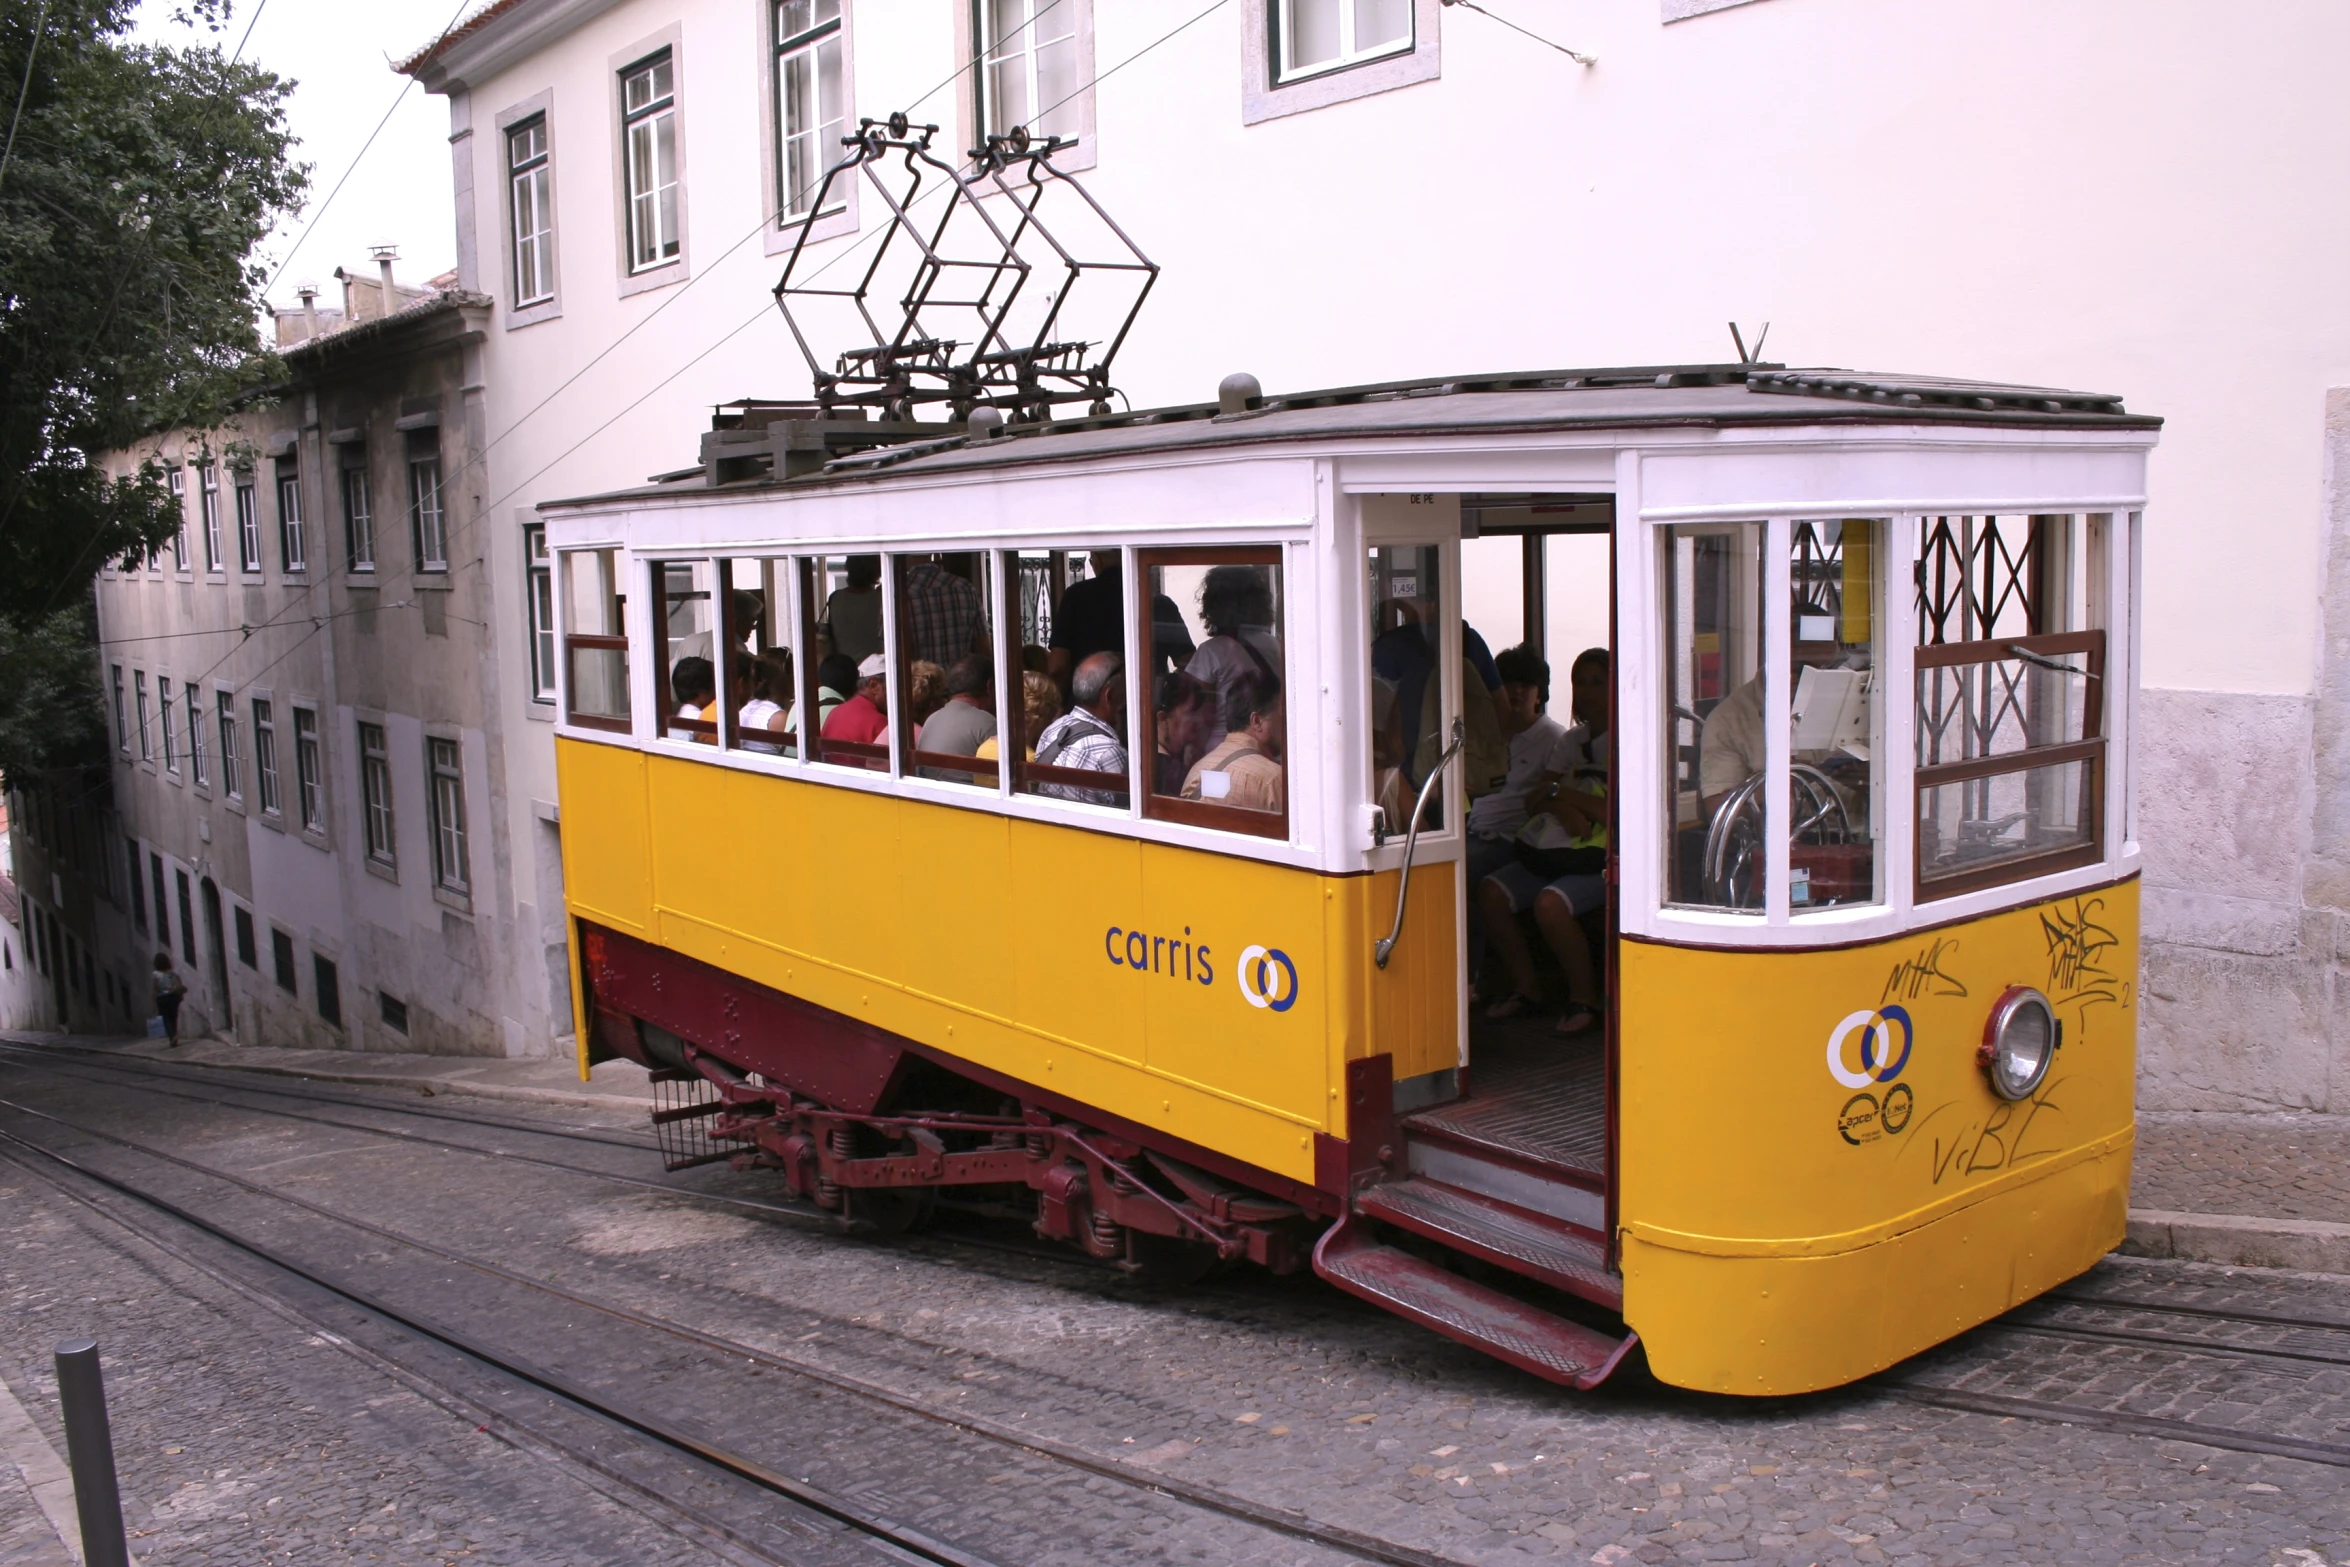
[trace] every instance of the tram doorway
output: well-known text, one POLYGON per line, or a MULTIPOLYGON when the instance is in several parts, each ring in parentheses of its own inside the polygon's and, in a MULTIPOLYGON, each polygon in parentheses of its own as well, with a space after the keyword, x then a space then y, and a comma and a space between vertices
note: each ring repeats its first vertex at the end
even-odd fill
MULTIPOLYGON (((1462 987, 1460 1070, 1399 1083, 1397 1108, 1412 1176, 1564 1227, 1547 1241, 1590 1263, 1604 1257, 1610 1192, 1616 914, 1614 898, 1614 498, 1607 494, 1508 494, 1461 497, 1458 607, 1463 763, 1456 773, 1468 795, 1457 904, 1462 987)), ((1393 620, 1397 569, 1374 552, 1373 602, 1393 620)), ((1373 641, 1374 704, 1393 676, 1373 641)))

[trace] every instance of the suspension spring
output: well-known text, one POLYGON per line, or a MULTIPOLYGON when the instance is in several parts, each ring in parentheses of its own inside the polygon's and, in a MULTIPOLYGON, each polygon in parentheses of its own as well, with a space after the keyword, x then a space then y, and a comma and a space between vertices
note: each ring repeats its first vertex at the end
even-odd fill
POLYGON ((1111 1254, 1120 1249, 1122 1243, 1121 1226, 1105 1207, 1097 1204, 1090 1211, 1090 1231, 1094 1249, 1103 1254, 1111 1254))

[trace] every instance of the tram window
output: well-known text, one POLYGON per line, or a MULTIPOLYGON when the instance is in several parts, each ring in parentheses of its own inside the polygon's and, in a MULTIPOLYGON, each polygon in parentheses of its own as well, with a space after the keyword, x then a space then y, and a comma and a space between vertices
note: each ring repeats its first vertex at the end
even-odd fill
POLYGON ((662 735, 668 739, 713 745, 717 744, 719 699, 717 680, 721 664, 714 562, 656 562, 649 567, 656 590, 662 655, 655 674, 662 735))
POLYGON ((807 701, 817 716, 812 756, 820 762, 886 773, 890 768, 887 621, 882 613, 883 573, 879 555, 821 556, 809 561, 807 602, 823 604, 823 618, 811 628, 814 645, 824 651, 808 676, 814 687, 807 701))
POLYGON ((724 643, 731 650, 720 673, 725 685, 723 704, 735 716, 726 738, 727 746, 762 755, 795 754, 796 747, 788 733, 794 702, 794 660, 788 622, 782 604, 790 581, 788 560, 735 559, 720 562, 724 643))
POLYGON ((1143 738, 1154 768, 1146 815, 1270 837, 1287 837, 1286 709, 1283 654, 1284 580, 1278 546, 1224 547, 1140 551, 1137 564, 1149 610, 1136 614, 1135 645, 1150 645, 1153 665, 1177 665, 1176 649, 1186 643, 1192 648, 1172 673, 1158 679, 1143 738), (1155 607, 1162 598, 1174 607, 1181 625, 1161 625, 1155 607))
POLYGON ((1917 731, 1917 891, 1925 900, 2093 862, 2100 856, 2106 753, 2103 712, 2107 632, 2103 585, 2109 581, 2110 518, 2097 515, 1925 517, 1918 572, 1917 731))
POLYGON ((1883 901, 1875 844, 1881 835, 1882 693, 1878 672, 1878 597, 1874 584, 1886 524, 1868 519, 1797 520, 1790 525, 1790 741, 1788 902, 1792 910, 1883 901))
POLYGON ((1004 581, 1005 664, 1020 679, 1019 691, 998 706, 1008 729, 1017 712, 1025 744, 1010 765, 1013 791, 1125 811, 1132 804, 1121 552, 1105 550, 1008 553, 1000 558, 1004 581), (1043 653, 1044 672, 1032 667, 1043 653))
POLYGON ((626 733, 630 728, 630 681, 617 549, 568 550, 561 555, 561 578, 564 606, 567 718, 574 725, 626 733))
MULTIPOLYGON (((1414 803, 1441 755, 1444 741, 1439 548, 1433 545, 1376 545, 1367 551, 1368 572, 1370 697, 1369 741, 1373 802, 1387 832, 1406 832, 1414 803)), ((1430 790, 1420 824, 1422 831, 1439 829, 1443 820, 1441 786, 1430 790)))
POLYGON ((990 557, 982 553, 896 556, 894 561, 901 662, 898 669, 899 712, 893 716, 911 767, 924 779, 995 789, 1000 772, 993 752, 978 754, 996 735, 1001 704, 995 699, 995 663, 989 631, 993 620, 990 557))
POLYGON ((1661 578, 1666 804, 1666 902, 1680 905, 1762 911, 1766 897, 1765 698, 1761 609, 1766 529, 1760 521, 1676 525, 1665 530, 1661 578))

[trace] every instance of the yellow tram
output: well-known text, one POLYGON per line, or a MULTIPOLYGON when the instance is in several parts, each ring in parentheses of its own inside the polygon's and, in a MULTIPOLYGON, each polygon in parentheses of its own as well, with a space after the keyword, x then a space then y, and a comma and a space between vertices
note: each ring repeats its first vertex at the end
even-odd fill
MULTIPOLYGON (((662 1116, 859 1225, 901 1226, 941 1193, 1016 1205, 1043 1232, 1129 1266, 1187 1272, 1225 1258, 1299 1268, 1544 1377, 1589 1387, 1637 1341, 1659 1378, 1691 1388, 1769 1395, 1838 1385, 1917 1352, 2085 1269, 2122 1238, 2132 1145, 2138 896, 2131 758, 2140 519, 2156 423, 2101 395, 1741 364, 1460 378, 1267 398, 1238 376, 1209 404, 1076 419, 915 425, 784 403, 722 409, 699 468, 637 490, 546 506, 564 648, 558 745, 583 1068, 621 1053, 654 1067, 676 1097, 662 1116), (1583 945, 1603 1026, 1570 1036, 1471 999, 1471 928, 1514 915, 1483 895, 1485 871, 1540 837, 1472 830, 1496 777, 1494 664, 1464 613, 1463 561, 1524 560, 1516 642, 1541 647, 1542 552, 1573 538, 1612 614, 1609 673, 1583 728, 1586 795, 1608 803, 1577 919, 1519 924, 1521 946, 1583 945)), ((1556 708, 1573 649, 1549 648, 1556 708)))

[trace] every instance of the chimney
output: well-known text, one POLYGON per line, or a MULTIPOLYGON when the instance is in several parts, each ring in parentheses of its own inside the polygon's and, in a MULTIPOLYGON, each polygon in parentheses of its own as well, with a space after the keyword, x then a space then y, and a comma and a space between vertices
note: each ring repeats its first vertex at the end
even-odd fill
POLYGON ((371 254, 379 269, 382 306, 382 314, 389 316, 401 307, 394 281, 393 262, 397 257, 397 247, 388 243, 371 247, 371 254))
POLYGON ((315 339, 319 335, 320 327, 315 303, 318 291, 317 285, 313 282, 304 281, 298 288, 298 296, 301 300, 305 340, 315 339))

